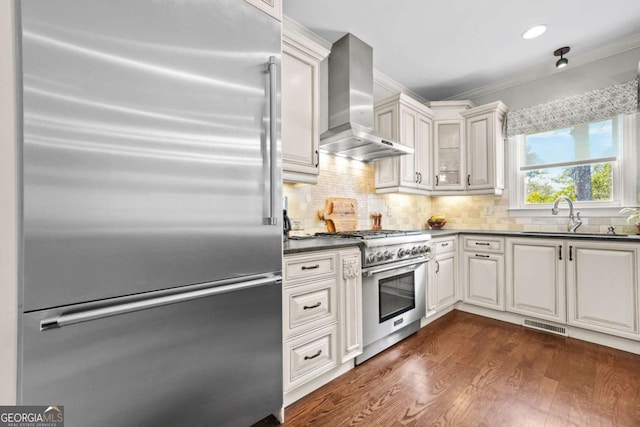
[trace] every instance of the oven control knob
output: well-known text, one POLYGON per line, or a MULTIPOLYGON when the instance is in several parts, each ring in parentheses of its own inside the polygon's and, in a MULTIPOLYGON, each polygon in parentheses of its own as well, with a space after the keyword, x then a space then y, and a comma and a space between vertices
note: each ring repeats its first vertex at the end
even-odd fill
POLYGON ((371 263, 375 261, 375 255, 373 253, 369 253, 367 256, 367 262, 371 263))
POLYGON ((376 260, 380 261, 383 260, 383 254, 381 252, 377 252, 376 255, 376 260))
POLYGON ((394 255, 390 252, 389 251, 385 251, 383 255, 385 259, 391 259, 393 256, 394 255))
POLYGON ((405 256, 407 251, 405 249, 401 248, 398 251, 397 256, 398 254, 398 258, 403 258, 401 257, 405 256))
POLYGON ((411 254, 413 255, 417 255, 419 252, 419 251, 418 247, 413 247, 411 250, 411 254))
POLYGON ((424 244, 423 246, 420 246, 419 251, 420 249, 420 253, 427 253, 427 248, 424 244))

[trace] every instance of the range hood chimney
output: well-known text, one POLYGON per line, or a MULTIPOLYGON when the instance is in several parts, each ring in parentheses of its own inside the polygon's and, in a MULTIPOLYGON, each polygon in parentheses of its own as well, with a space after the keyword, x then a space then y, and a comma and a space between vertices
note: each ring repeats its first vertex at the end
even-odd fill
POLYGON ((320 147, 326 151, 339 155, 363 161, 369 161, 413 153, 413 149, 378 135, 373 129, 373 55, 372 48, 361 40, 349 33, 333 44, 329 60, 328 68, 329 78, 329 129, 320 136, 320 147))

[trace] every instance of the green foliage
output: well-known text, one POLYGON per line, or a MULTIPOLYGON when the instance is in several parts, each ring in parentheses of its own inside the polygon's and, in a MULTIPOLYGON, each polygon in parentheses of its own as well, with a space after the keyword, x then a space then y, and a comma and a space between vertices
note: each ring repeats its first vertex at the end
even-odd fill
POLYGON ((611 200, 613 184, 612 175, 612 165, 608 163, 595 165, 592 172, 592 200, 597 200, 604 201, 611 200))
MULTIPOLYGON (((531 204, 553 203, 558 197, 565 196, 569 198, 573 201, 576 201, 576 184, 573 177, 575 168, 569 167, 563 169, 561 174, 554 178, 549 178, 547 173, 544 169, 527 172, 526 203, 531 204)), ((592 166, 591 175, 591 200, 596 201, 607 201, 612 199, 612 167, 610 163, 605 163, 592 166)))

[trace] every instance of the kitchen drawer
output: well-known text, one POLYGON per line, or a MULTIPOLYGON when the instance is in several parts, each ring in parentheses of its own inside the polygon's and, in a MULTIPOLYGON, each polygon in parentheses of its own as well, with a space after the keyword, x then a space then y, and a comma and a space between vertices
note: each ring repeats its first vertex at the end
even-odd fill
POLYGON ((337 282, 335 278, 331 278, 307 284, 285 288, 283 292, 284 296, 284 305, 283 309, 284 321, 284 335, 285 339, 337 321, 337 282))
POLYGON ((330 252, 315 252, 311 254, 288 256, 284 257, 284 286, 292 285, 291 281, 312 279, 326 275, 336 275, 336 254, 334 250, 330 252))
POLYGON ((333 325, 320 329, 288 341, 284 342, 284 392, 289 391, 338 366, 337 323, 333 325))
POLYGON ((456 243, 457 237, 452 237, 452 238, 433 240, 435 254, 441 254, 455 251, 456 247, 456 243))
POLYGON ((504 253, 504 239, 500 237, 484 236, 463 236, 463 247, 465 251, 472 251, 491 252, 504 253))

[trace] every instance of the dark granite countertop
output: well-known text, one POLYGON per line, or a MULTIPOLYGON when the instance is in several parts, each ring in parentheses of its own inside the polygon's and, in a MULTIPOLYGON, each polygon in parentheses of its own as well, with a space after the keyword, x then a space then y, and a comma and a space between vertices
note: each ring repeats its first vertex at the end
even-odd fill
POLYGON ((545 238, 568 239, 580 239, 606 241, 627 242, 640 243, 640 235, 632 234, 612 234, 587 233, 549 232, 527 231, 497 230, 484 230, 462 229, 441 229, 439 230, 424 230, 423 233, 428 234, 433 238, 443 237, 461 234, 488 235, 511 237, 534 237, 545 238))
POLYGON ((347 247, 359 246, 363 243, 360 239, 354 238, 347 238, 324 236, 308 236, 310 237, 298 238, 292 238, 284 242, 283 245, 284 254, 288 254, 304 252, 347 247))
MULTIPOLYGON (((564 239, 573 239, 640 243, 640 235, 614 234, 616 235, 588 233, 541 232, 533 231, 491 230, 459 229, 450 229, 428 230, 426 229, 421 232, 429 235, 433 238, 461 235, 488 235, 508 237, 530 237, 564 239)), ((352 246, 362 246, 362 241, 356 238, 348 238, 324 236, 309 236, 301 238, 291 238, 283 243, 284 254, 288 254, 329 249, 333 249, 352 246)))

